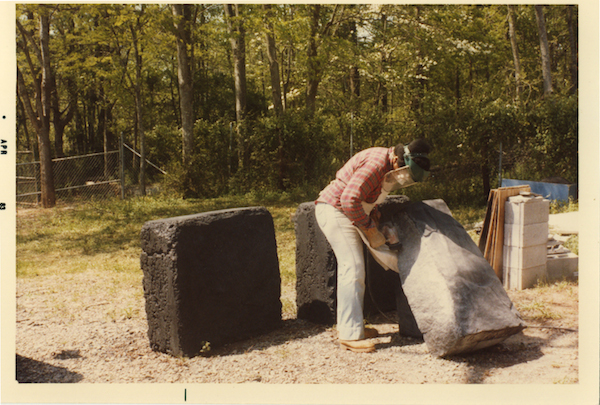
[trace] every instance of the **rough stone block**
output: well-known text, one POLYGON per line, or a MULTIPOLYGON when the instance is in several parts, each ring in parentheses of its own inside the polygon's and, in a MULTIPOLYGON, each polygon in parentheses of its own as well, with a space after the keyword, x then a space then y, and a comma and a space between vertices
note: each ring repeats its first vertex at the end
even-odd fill
MULTIPOLYGON (((396 292, 400 334, 411 336, 422 336, 434 356, 443 356, 472 351, 499 343, 524 328, 523 323, 495 273, 465 230, 452 216, 446 204, 441 200, 411 203, 400 196, 390 196, 379 208, 383 222, 391 222, 396 228, 403 248, 397 255, 398 273, 387 271, 386 275, 394 274, 400 281, 396 292)), ((333 266, 336 260, 329 248, 314 218, 314 203, 304 203, 299 207, 295 218, 297 242, 297 292, 298 316, 311 320, 315 319, 315 313, 329 314, 330 323, 335 322, 335 282, 330 282, 336 271, 331 267, 324 271, 324 265, 333 266), (308 318, 306 307, 313 309, 312 318, 308 318)), ((379 266, 374 258, 368 258, 371 270, 379 266)))
POLYGON ((494 271, 463 227, 453 218, 442 200, 403 204, 382 215, 382 221, 391 221, 397 229, 403 247, 398 256, 398 270, 404 292, 419 329, 431 353, 436 356, 444 356, 476 350, 496 344, 523 329, 524 324, 494 271))
MULTIPOLYGON (((314 202, 306 202, 299 205, 294 217, 296 240, 296 292, 297 314, 298 318, 321 324, 332 325, 336 323, 337 262, 334 254, 327 240, 316 222, 314 202)), ((412 336, 420 332, 414 332, 415 322, 401 290, 400 282, 396 273, 384 270, 365 249, 367 271, 364 310, 365 316, 369 316, 380 311, 384 312, 396 309, 398 299, 401 306, 399 311, 401 330, 412 336)))
POLYGON ((503 267, 518 268, 527 268, 540 266, 546 264, 547 252, 547 248, 544 241, 544 244, 526 247, 504 246, 503 253, 503 267))
POLYGON ((518 195, 518 196, 509 197, 505 205, 505 224, 518 224, 525 225, 548 222, 549 218, 549 200, 544 199, 541 197, 534 197, 518 195))
POLYGON ((523 247, 527 247, 546 244, 548 239, 548 223, 546 222, 528 225, 512 224, 505 224, 504 229, 504 246, 523 247))
POLYGON ((280 276, 273 221, 269 212, 263 206, 210 212, 146 222, 141 231, 141 263, 148 324, 148 335, 152 349, 174 355, 191 357, 199 354, 207 342, 213 347, 259 335, 281 325, 280 276))
POLYGON ((527 268, 515 267, 517 268, 509 267, 503 267, 503 282, 506 289, 522 290, 528 288, 534 287, 540 280, 546 280, 547 272, 546 264, 527 268))
POLYGON ((332 325, 336 323, 336 280, 337 264, 333 251, 319 227, 315 215, 315 202, 306 202, 299 205, 293 219, 295 227, 296 243, 296 294, 297 314, 298 318, 321 324, 332 325))

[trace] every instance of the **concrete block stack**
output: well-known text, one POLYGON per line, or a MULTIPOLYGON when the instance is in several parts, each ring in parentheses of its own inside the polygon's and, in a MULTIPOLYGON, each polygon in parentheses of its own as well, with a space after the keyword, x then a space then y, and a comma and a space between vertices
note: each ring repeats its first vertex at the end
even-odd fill
POLYGON ((504 243, 503 250, 503 283, 505 288, 519 290, 535 286, 537 281, 545 278, 546 274, 549 208, 549 200, 543 198, 534 194, 525 193, 517 196, 509 197, 505 204, 504 243))
POLYGON ((548 249, 547 254, 547 277, 548 281, 560 281, 564 279, 573 279, 578 277, 578 256, 565 247, 562 241, 556 236, 549 239, 547 245, 548 249))

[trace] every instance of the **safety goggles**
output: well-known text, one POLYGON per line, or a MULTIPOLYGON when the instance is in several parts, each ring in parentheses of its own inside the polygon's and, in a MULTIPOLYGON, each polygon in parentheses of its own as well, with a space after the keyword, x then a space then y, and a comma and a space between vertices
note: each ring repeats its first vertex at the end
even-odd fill
POLYGON ((428 153, 411 153, 407 146, 404 149, 404 157, 405 165, 409 167, 412 177, 415 182, 420 182, 425 180, 429 176, 429 171, 425 170, 418 165, 413 159, 417 157, 428 157, 428 153))

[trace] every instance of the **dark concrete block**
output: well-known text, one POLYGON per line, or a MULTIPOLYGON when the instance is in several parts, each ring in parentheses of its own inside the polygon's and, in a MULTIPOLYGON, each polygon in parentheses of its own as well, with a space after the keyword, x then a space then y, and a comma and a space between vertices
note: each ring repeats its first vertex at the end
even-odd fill
POLYGON ((307 202, 299 205, 294 217, 296 241, 296 294, 297 314, 298 318, 321 324, 332 325, 336 323, 336 280, 337 264, 334 253, 318 225, 315 216, 315 202, 307 202))
POLYGON ((153 350, 190 357, 200 354, 206 342, 214 347, 265 333, 281 325, 280 277, 273 221, 269 212, 263 207, 245 208, 218 211, 146 222, 141 230, 141 265, 144 275, 143 281, 148 323, 148 335, 153 350))
MULTIPOLYGON (((296 294, 297 314, 298 318, 321 324, 332 325, 336 323, 336 284, 337 262, 334 254, 327 240, 316 222, 314 202, 306 202, 299 206, 294 217, 296 240, 296 294)), ((373 258, 365 247, 366 261, 366 285, 364 311, 366 317, 370 316, 379 312, 387 312, 395 309, 397 305, 397 294, 404 297, 397 272, 384 270, 373 258)), ((400 300, 399 321, 401 332, 409 336, 421 336, 417 328, 415 332, 415 321, 405 298, 400 300)), ((408 200, 405 196, 402 200, 395 200, 389 204, 399 204, 408 200)))

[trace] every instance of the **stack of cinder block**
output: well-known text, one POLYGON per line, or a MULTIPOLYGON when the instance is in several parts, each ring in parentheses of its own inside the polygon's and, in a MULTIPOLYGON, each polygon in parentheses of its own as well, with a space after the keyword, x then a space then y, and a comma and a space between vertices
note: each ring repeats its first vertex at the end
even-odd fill
POLYGON ((528 192, 517 196, 509 197, 505 204, 504 243, 503 250, 503 283, 505 288, 519 290, 532 287, 540 280, 546 277, 547 246, 548 236, 549 200, 528 192))

